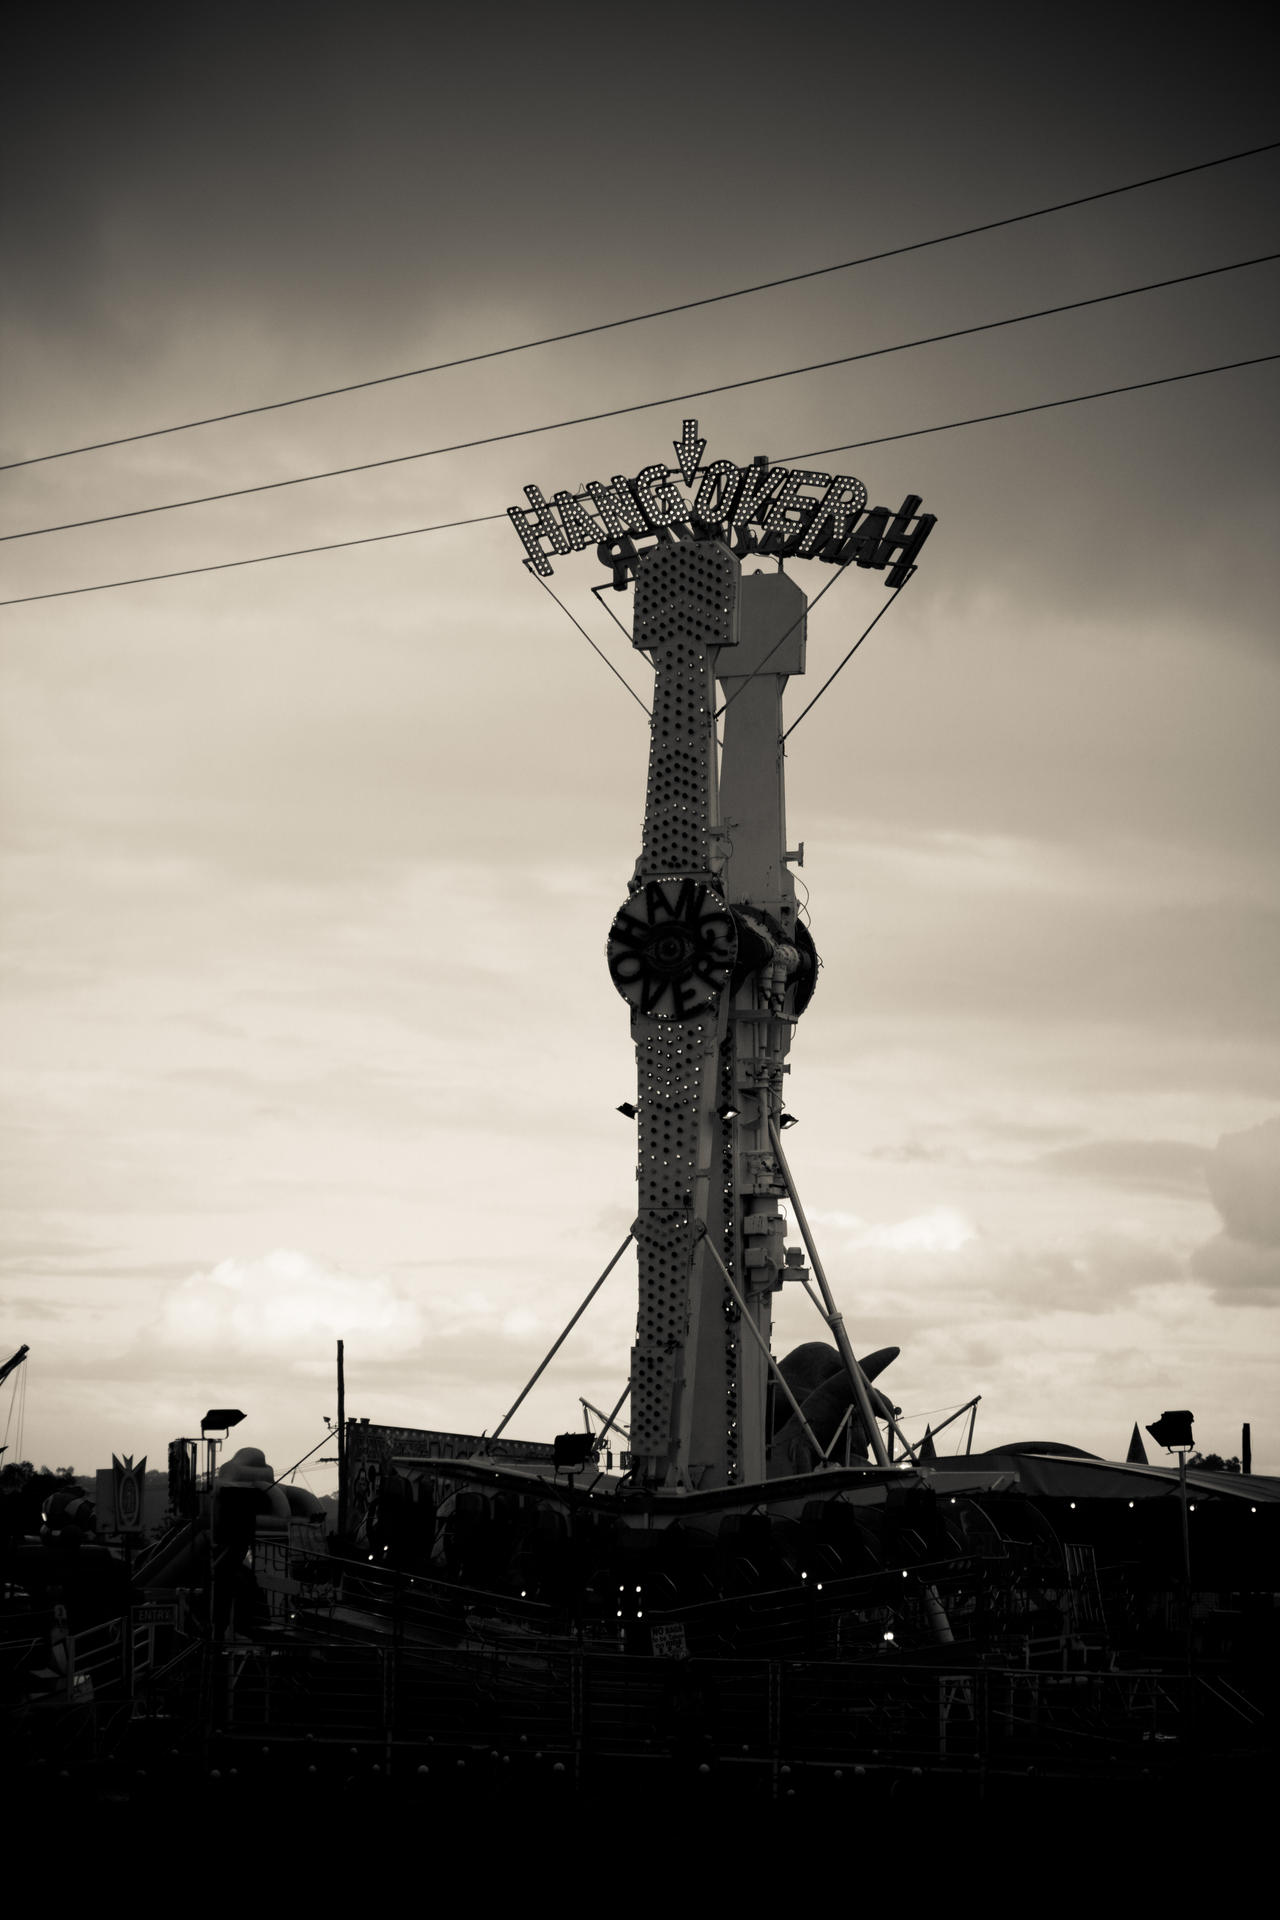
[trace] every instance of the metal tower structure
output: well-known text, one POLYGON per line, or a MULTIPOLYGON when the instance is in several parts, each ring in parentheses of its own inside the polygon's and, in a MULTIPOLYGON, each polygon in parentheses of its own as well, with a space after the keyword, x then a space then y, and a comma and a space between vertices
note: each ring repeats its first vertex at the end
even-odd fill
POLYGON ((642 848, 626 902, 612 923, 608 951, 611 977, 630 1006, 637 1065, 639 1302, 631 1369, 632 1472, 642 1485, 684 1490, 762 1481, 766 1476, 772 1299, 787 1278, 808 1279, 802 1249, 785 1247, 787 1175, 778 1139, 791 1034, 813 991, 819 961, 808 930, 799 919, 786 839, 781 703, 787 679, 804 671, 806 597, 782 572, 743 576, 739 560, 719 541, 662 544, 639 561, 632 642, 653 660, 655 684, 642 848), (716 742, 716 684, 723 690, 723 743, 716 742))

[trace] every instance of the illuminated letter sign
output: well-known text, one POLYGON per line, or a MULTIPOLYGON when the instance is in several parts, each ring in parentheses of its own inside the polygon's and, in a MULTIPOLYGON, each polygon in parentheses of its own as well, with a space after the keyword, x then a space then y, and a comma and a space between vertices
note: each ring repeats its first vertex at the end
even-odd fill
POLYGON ((552 558, 596 546, 598 560, 612 570, 614 587, 624 589, 641 555, 656 543, 692 539, 722 539, 741 559, 754 552, 887 571, 886 585, 897 589, 915 573, 915 561, 937 518, 920 512, 921 497, 909 494, 898 510, 869 506, 866 485, 854 476, 773 466, 762 456, 743 468, 724 458, 703 464, 707 444, 694 419, 686 419, 674 448, 677 467, 656 463, 644 466, 633 479, 615 474, 608 485, 591 479, 580 494, 557 490, 550 503, 534 484, 523 488, 530 505, 509 507, 507 513, 525 550, 525 566, 543 577, 553 574, 552 558), (651 542, 638 548, 636 538, 651 542))

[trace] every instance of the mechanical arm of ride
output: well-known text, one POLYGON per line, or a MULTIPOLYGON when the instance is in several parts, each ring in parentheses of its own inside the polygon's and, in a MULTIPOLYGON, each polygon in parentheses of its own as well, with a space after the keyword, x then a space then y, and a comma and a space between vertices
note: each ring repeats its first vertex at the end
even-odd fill
POLYGON ((660 546, 644 557, 637 572, 633 644, 653 658, 655 686, 642 849, 627 898, 611 927, 607 955, 613 981, 630 1006, 637 1065, 639 1307, 632 1361, 631 1463, 638 1482, 652 1488, 685 1489, 762 1482, 766 1476, 772 1299, 787 1278, 807 1279, 801 1250, 784 1248, 786 1178, 770 1132, 782 1118, 782 1084, 793 1027, 812 995, 818 962, 808 930, 799 922, 786 845, 780 699, 788 677, 804 670, 806 596, 782 572, 743 577, 740 564, 723 544, 699 541, 660 546), (717 679, 725 695, 723 753, 717 766, 715 719, 717 679))

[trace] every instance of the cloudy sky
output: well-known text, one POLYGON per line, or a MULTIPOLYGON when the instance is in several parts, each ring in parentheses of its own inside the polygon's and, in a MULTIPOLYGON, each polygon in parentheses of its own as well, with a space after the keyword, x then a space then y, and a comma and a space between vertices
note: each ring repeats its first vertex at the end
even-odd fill
MULTIPOLYGON (((232 1403, 278 1470, 320 1439, 342 1335, 352 1412, 425 1426, 491 1428, 623 1236, 633 1212, 632 1051, 602 945, 638 848, 647 742, 643 716, 521 564, 506 522, 2 609, 5 1181, 0 1347, 30 1342, 23 1453, 86 1468, 193 1431, 207 1406, 232 1403)), ((1189 1404, 1201 1445, 1232 1453, 1251 1418, 1257 1466, 1280 1472, 1280 1065, 1276 872, 1275 363, 831 457, 890 506, 913 490, 939 518, 916 580, 789 744, 789 819, 825 971, 793 1048, 791 1158, 858 1346, 903 1348, 885 1382, 914 1427, 980 1392, 978 1442, 1049 1437, 1122 1454, 1132 1423, 1189 1404)), ((1238 56, 1253 9, 1220 8, 1210 37, 1164 7, 928 6, 877 14, 817 3, 800 13, 749 4, 612 16, 553 4, 508 21, 418 6, 246 5, 27 10, 6 80, 6 462, 483 351, 820 267, 1228 154, 1278 136, 1266 67, 1238 56)), ((558 346, 2 474, 4 530, 17 532, 402 454, 746 378, 1247 259, 1273 249, 1280 155, 1268 153, 1021 225, 558 346)), ((690 412, 717 456, 780 458, 1277 351, 1275 263, 727 395, 336 479, 4 544, 7 600, 501 512, 531 480, 550 490, 662 460, 690 412)), ((544 1436, 621 1390, 635 1308, 626 1262, 514 1426, 544 1436)), ((852 570, 814 612, 803 702, 884 600, 883 579, 852 570)), ((556 589, 641 690, 645 670, 588 591, 602 576, 588 553, 557 568, 556 589)), ((777 1349, 817 1331, 788 1300, 777 1349)))

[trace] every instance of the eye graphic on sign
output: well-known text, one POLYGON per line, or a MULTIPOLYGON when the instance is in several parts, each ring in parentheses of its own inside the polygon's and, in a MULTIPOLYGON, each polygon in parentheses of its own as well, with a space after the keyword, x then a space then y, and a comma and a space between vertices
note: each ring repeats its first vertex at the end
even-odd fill
POLYGON ((612 922, 607 949, 610 974, 621 996, 640 1013, 661 1018, 687 1018, 705 1011, 718 999, 730 976, 736 955, 737 939, 735 924, 723 900, 708 885, 688 879, 650 882, 630 897, 612 922))

